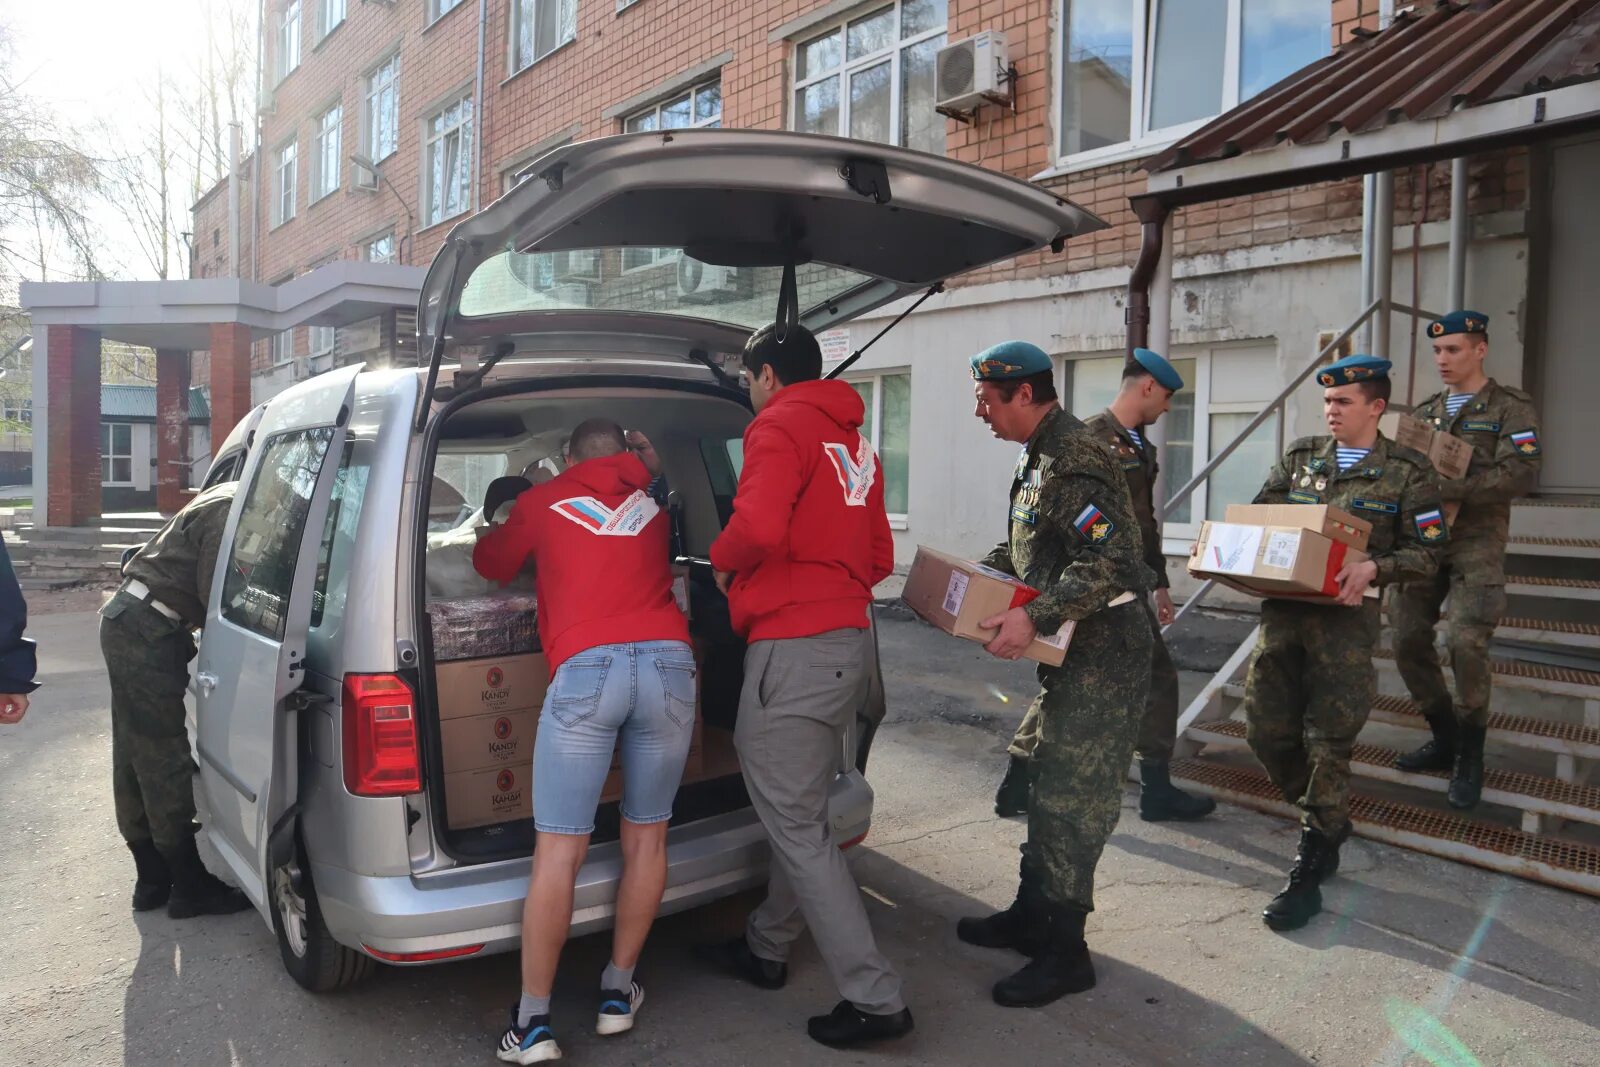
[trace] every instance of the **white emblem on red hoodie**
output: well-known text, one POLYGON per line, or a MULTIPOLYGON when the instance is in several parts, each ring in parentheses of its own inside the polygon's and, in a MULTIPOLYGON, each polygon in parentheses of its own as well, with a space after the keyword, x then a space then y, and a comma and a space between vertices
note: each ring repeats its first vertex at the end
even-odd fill
POLYGON ((832 462, 844 493, 844 498, 846 506, 865 507, 876 476, 876 458, 866 437, 861 437, 856 457, 852 458, 846 446, 839 443, 824 442, 822 446, 826 456, 832 462))
POLYGON ((659 512, 658 504, 643 490, 636 490, 615 509, 609 508, 592 496, 567 498, 550 506, 552 511, 599 536, 638 536, 659 512))

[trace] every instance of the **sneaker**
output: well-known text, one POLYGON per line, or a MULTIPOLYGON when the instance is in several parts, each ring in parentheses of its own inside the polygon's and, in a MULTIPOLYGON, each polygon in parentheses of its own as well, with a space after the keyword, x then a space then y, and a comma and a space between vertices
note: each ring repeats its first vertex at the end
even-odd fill
POLYGON ((525 1065, 558 1060, 562 1058, 562 1053, 549 1023, 549 1015, 534 1016, 526 1027, 518 1027, 517 1022, 517 1009, 514 1005, 511 1011, 511 1020, 497 1047, 497 1058, 502 1062, 525 1065))
POLYGON ((609 1036, 623 1033, 633 1029, 636 1014, 644 999, 644 990, 635 981, 627 992, 616 990, 601 990, 595 1033, 602 1036, 609 1036))

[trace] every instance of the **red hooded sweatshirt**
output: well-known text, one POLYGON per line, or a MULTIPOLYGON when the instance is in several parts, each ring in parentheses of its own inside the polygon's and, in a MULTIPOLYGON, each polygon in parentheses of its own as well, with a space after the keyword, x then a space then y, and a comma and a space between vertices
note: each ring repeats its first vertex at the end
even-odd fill
POLYGON ((853 388, 841 380, 801 382, 778 390, 744 433, 743 465, 731 520, 711 548, 710 559, 717 570, 734 574, 729 595, 732 626, 750 641, 805 637, 840 629, 866 629, 872 588, 893 571, 893 543, 885 510, 881 467, 870 445, 857 431, 864 418, 864 404, 853 388))
POLYGON ((483 577, 502 583, 512 579, 531 555, 535 561, 539 635, 552 672, 576 653, 602 644, 689 639, 687 623, 671 592, 668 518, 645 490, 652 478, 636 454, 624 453, 580 462, 548 482, 521 493, 503 525, 487 533, 474 547, 473 566, 483 577))

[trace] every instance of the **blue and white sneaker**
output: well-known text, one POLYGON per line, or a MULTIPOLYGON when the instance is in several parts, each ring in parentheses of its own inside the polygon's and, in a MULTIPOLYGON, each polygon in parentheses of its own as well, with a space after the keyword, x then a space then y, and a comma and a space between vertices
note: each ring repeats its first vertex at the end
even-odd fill
POLYGON ((636 1014, 644 999, 644 990, 636 981, 627 992, 616 990, 601 990, 596 1032, 600 1036, 609 1036, 623 1033, 633 1029, 636 1014))
POLYGON ((497 1050, 497 1058, 502 1062, 525 1065, 558 1060, 562 1059, 562 1052, 550 1027, 548 1015, 533 1016, 527 1027, 518 1027, 517 1022, 517 1008, 513 1005, 510 1024, 500 1040, 497 1050))

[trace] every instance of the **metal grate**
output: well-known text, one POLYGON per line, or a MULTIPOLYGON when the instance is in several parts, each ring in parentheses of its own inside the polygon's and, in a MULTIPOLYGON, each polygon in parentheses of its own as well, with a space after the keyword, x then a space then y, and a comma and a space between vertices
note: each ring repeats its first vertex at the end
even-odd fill
POLYGON ((1498 622, 1499 627, 1532 630, 1541 632, 1591 636, 1600 636, 1600 624, 1582 623, 1514 616, 1502 616, 1498 622))
MULTIPOLYGON (((1600 745, 1600 730, 1580 725, 1492 712, 1488 719, 1490 731, 1546 737, 1585 745, 1600 745)), ((1393 714, 1417 718, 1417 728, 1423 728, 1420 709, 1412 700, 1388 695, 1380 695, 1374 702, 1374 708, 1393 714)))
POLYGON ((1539 495, 1518 499, 1514 505, 1518 507, 1552 507, 1575 508, 1600 508, 1600 497, 1584 495, 1539 495))
MULTIPOLYGON (((1501 675, 1570 685, 1600 687, 1600 672, 1586 671, 1527 661, 1490 658, 1491 672, 1501 675)), ((1376 659, 1394 660, 1394 649, 1382 649, 1374 653, 1376 659)))
POLYGON ((1510 539, 1511 543, 1525 545, 1549 547, 1600 549, 1600 540, 1565 538, 1537 537, 1514 537, 1510 539))
POLYGON ((1600 589, 1600 580, 1576 579, 1551 577, 1507 575, 1507 585, 1528 585, 1544 587, 1582 589, 1600 589))

